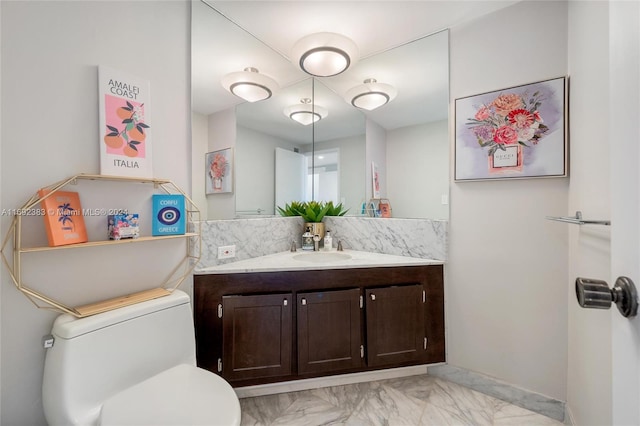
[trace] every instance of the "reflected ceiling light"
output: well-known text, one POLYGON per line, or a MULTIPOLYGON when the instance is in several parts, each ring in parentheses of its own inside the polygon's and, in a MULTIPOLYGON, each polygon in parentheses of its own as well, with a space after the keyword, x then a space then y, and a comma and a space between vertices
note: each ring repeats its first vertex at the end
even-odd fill
POLYGON ((386 84, 378 83, 376 79, 371 78, 364 80, 363 84, 350 89, 346 94, 346 100, 356 107, 370 111, 384 105, 394 99, 397 95, 397 91, 393 86, 386 84))
POLYGON ((286 116, 299 123, 305 125, 309 125, 320 120, 328 115, 328 110, 320 106, 312 104, 311 99, 307 98, 302 98, 299 104, 293 105, 285 108, 283 112, 286 116))
POLYGON ((256 102, 270 98, 275 90, 279 87, 275 80, 263 74, 259 73, 258 69, 252 67, 248 67, 243 71, 230 73, 224 76, 221 82, 224 88, 233 94, 249 102, 256 102))
POLYGON ((351 65, 357 63, 358 49, 354 42, 348 38, 339 34, 327 32, 322 32, 309 35, 304 37, 295 43, 291 52, 292 61, 297 65, 305 72, 313 76, 324 77, 334 76, 343 72, 351 65))

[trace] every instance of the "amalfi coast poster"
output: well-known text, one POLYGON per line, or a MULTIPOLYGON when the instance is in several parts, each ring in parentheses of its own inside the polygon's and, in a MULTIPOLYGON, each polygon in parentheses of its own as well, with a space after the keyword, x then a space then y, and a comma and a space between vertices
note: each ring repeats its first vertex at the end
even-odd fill
POLYGON ((150 82, 107 67, 100 66, 98 70, 99 80, 100 150, 101 165, 100 173, 104 175, 153 178, 151 155, 151 136, 149 96, 150 88, 150 82))

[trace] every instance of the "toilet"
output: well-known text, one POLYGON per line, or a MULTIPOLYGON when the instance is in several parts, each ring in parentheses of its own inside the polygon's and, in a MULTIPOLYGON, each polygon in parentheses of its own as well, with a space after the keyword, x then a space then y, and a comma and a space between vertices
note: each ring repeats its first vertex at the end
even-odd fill
POLYGON ((43 380, 43 403, 45 416, 49 425, 234 425, 239 425, 241 417, 239 401, 231 385, 217 375, 196 366, 193 318, 189 295, 179 290, 174 290, 170 295, 80 319, 67 314, 60 315, 54 322, 52 332, 54 339, 53 347, 47 349, 43 380))

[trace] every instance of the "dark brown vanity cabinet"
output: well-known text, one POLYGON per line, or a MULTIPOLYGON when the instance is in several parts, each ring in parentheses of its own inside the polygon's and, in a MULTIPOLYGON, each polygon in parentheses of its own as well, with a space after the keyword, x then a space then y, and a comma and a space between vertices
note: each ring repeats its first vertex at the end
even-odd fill
POLYGON ((247 379, 265 377, 291 375, 292 321, 292 293, 281 294, 240 295, 222 296, 222 318, 223 342, 230 342, 223 347, 222 363, 226 367, 224 376, 230 380, 247 379))
POLYGON ((380 366, 421 360, 424 356, 427 345, 424 320, 425 312, 422 285, 409 285, 407 286, 400 286, 366 289, 366 324, 367 346, 367 365, 372 366, 380 366))
POLYGON ((302 374, 311 373, 328 372, 360 367, 362 363, 362 353, 364 349, 362 343, 360 301, 360 289, 355 289, 298 293, 297 316, 298 373, 302 374))
POLYGON ((234 386, 241 386, 395 367, 445 362, 444 302, 442 265, 389 267, 195 275, 194 280, 194 311, 196 334, 197 361, 199 366, 222 375, 234 386))

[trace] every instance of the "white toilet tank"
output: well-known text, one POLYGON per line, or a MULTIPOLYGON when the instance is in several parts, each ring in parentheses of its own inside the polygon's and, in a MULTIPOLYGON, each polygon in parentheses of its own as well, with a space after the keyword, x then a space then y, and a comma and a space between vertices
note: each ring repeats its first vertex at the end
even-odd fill
POLYGON ((81 319, 65 314, 58 317, 54 323, 52 333, 55 339, 53 347, 47 350, 43 381, 43 402, 46 418, 50 425, 63 424, 77 424, 90 425, 98 422, 102 402, 117 393, 170 368, 180 364, 195 365, 195 341, 192 311, 188 295, 176 289, 171 295, 81 319))

